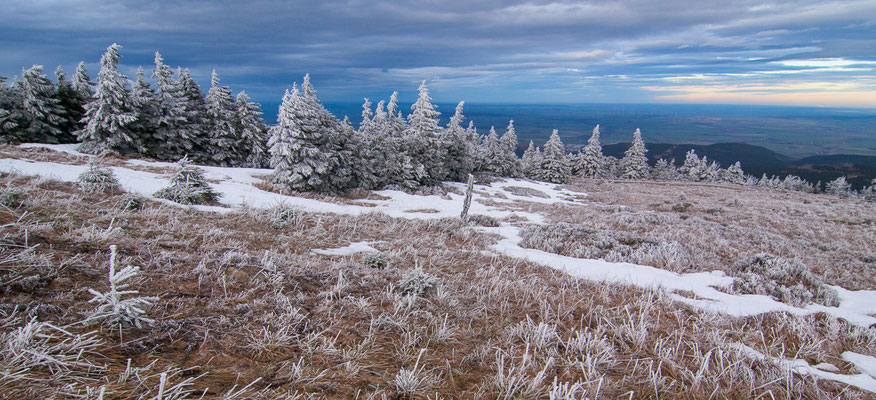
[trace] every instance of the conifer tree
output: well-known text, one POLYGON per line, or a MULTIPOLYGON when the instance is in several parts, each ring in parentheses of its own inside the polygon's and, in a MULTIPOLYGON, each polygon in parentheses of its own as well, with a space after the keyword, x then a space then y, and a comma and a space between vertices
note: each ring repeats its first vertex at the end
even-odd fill
MULTIPOLYGON (((375 127, 376 140, 385 163, 383 167, 382 184, 407 190, 412 190, 425 180, 426 172, 421 164, 416 164, 408 152, 408 142, 405 136, 406 124, 397 106, 398 92, 393 92, 384 110, 384 101, 378 103, 373 120, 375 127)), ((375 168, 380 168, 379 163, 375 168)))
POLYGON ((79 150, 87 153, 96 154, 108 150, 116 151, 122 154, 130 154, 138 151, 138 143, 130 127, 136 119, 130 103, 130 94, 126 85, 126 77, 118 71, 117 66, 121 57, 117 51, 122 47, 114 43, 107 48, 107 52, 101 57, 101 67, 97 81, 97 89, 92 100, 85 107, 85 115, 83 119, 85 126, 78 134, 78 138, 82 143, 79 150))
POLYGON ((745 181, 745 175, 741 167, 741 164, 738 160, 736 163, 727 168, 724 178, 726 182, 737 184, 743 184, 745 181))
POLYGON ((85 103, 91 100, 94 94, 94 88, 95 86, 91 79, 87 74, 84 62, 80 62, 77 66, 76 70, 72 79, 72 86, 77 92, 80 98, 85 103))
POLYGON ((262 112, 259 103, 251 102, 248 95, 243 91, 238 94, 236 101, 236 116, 238 124, 240 144, 247 152, 244 165, 249 167, 260 168, 268 167, 269 163, 269 155, 267 149, 267 144, 268 138, 267 133, 268 129, 262 117, 262 112))
POLYGON ((518 144, 518 139, 514 125, 514 121, 510 120, 505 132, 500 139, 501 147, 502 150, 500 154, 502 161, 502 167, 501 176, 512 177, 516 177, 520 175, 520 159, 518 158, 516 153, 518 144))
POLYGON ((206 103, 203 93, 197 83, 191 76, 189 69, 178 68, 177 73, 178 79, 177 84, 180 91, 183 106, 185 122, 184 127, 192 136, 193 140, 193 150, 188 154, 196 161, 211 162, 210 152, 211 144, 211 139, 207 132, 208 125, 207 124, 208 119, 206 103))
POLYGON ((481 171, 494 176, 502 176, 504 171, 503 164, 503 146, 499 137, 494 127, 492 125, 489 132, 482 140, 480 148, 481 158, 483 162, 480 169, 481 171))
POLYGON ((28 69, 22 70, 22 78, 20 82, 24 110, 27 124, 23 126, 22 141, 46 143, 60 143, 68 135, 62 129, 67 121, 65 112, 56 96, 56 86, 43 74, 43 65, 35 65, 28 69))
POLYGON ((536 172, 540 165, 541 161, 538 159, 539 153, 533 141, 530 141, 528 148, 525 150, 521 160, 521 165, 524 176, 535 179, 536 172))
POLYGON ((387 117, 383 107, 383 101, 379 102, 376 113, 372 111, 370 100, 366 98, 362 106, 362 121, 356 133, 353 137, 355 151, 353 158, 355 165, 356 177, 359 187, 372 190, 382 188, 385 184, 385 175, 386 161, 380 127, 387 117))
POLYGON ((230 90, 227 86, 219 86, 219 77, 214 69, 211 78, 211 87, 206 98, 207 124, 207 131, 209 135, 208 152, 213 162, 223 166, 239 166, 244 164, 247 157, 247 148, 243 146, 238 128, 237 109, 230 90))
POLYGON ((664 159, 660 158, 653 169, 651 176, 654 179, 666 181, 671 181, 677 179, 677 170, 675 166, 675 160, 673 159, 668 162, 664 159))
POLYGON ((579 166, 580 174, 587 177, 599 177, 603 172, 604 162, 604 158, 600 141, 600 135, 599 124, 593 129, 592 134, 587 144, 584 148, 579 161, 580 162, 579 166))
POLYGON ((571 167, 568 163, 563 144, 558 134, 558 130, 554 129, 542 152, 540 167, 537 174, 544 181, 556 183, 566 183, 571 173, 571 167))
POLYGON ((463 113, 464 102, 460 101, 456 107, 455 112, 448 123, 444 135, 448 144, 447 149, 448 152, 445 164, 448 172, 447 179, 455 181, 461 181, 467 178, 474 168, 474 158, 473 153, 476 149, 470 147, 466 132, 461 124, 465 117, 463 113))
POLYGON ((161 115, 160 105, 156 94, 149 82, 145 79, 145 74, 142 67, 138 67, 137 76, 136 81, 132 82, 131 97, 131 106, 136 119, 130 126, 130 128, 139 143, 138 147, 144 155, 158 156, 149 152, 156 148, 154 136, 158 128, 161 115))
POLYGON ((647 162, 646 154, 647 150, 641 136, 641 131, 637 128, 635 132, 631 146, 626 152, 622 161, 624 179, 644 179, 648 177, 649 168, 647 162))
POLYGON ((26 124, 20 85, 5 85, 6 77, 0 76, 0 143, 15 143, 20 141, 21 126, 26 124))
POLYGON ((277 125, 271 128, 271 137, 268 143, 271 156, 271 165, 274 170, 273 179, 276 186, 297 191, 341 192, 347 189, 353 174, 347 161, 341 159, 343 147, 339 138, 345 136, 342 125, 319 103, 315 96, 315 91, 310 83, 309 75, 306 75, 301 89, 294 85, 291 92, 287 91, 279 110, 277 125))
POLYGON ((686 154, 685 160, 683 164, 679 169, 679 172, 689 180, 699 181, 704 167, 703 163, 696 154, 694 149, 690 149, 686 154))
POLYGON ((174 74, 170 67, 163 63, 164 59, 156 51, 155 56, 155 67, 153 75, 157 82, 157 93, 160 115, 155 135, 157 146, 151 152, 158 158, 166 160, 177 160, 193 152, 196 137, 196 133, 187 129, 186 111, 184 94, 174 78, 174 74))
POLYGON ((409 153, 414 162, 421 165, 426 174, 424 184, 435 184, 446 178, 447 174, 443 164, 447 154, 446 146, 443 139, 442 130, 438 124, 438 118, 440 114, 436 109, 437 107, 431 103, 431 98, 425 81, 422 82, 418 90, 418 99, 411 107, 412 112, 408 117, 408 126, 405 136, 408 143, 409 153))
POLYGON ((59 65, 55 72, 57 80, 56 90, 54 96, 57 100, 63 112, 64 117, 60 127, 62 133, 59 137, 59 142, 66 143, 71 143, 75 142, 75 132, 82 128, 80 121, 84 115, 84 104, 91 98, 81 99, 70 81, 59 65))

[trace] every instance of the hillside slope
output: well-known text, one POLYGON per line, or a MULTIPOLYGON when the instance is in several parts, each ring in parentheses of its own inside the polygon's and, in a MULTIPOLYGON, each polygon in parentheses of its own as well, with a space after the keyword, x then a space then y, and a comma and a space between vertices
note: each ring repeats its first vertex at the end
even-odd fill
POLYGON ((775 398, 867 397, 876 392, 876 379, 865 372, 875 360, 876 284, 873 279, 874 205, 860 201, 742 187, 687 183, 578 181, 563 187, 520 179, 476 185, 471 221, 458 219, 463 197, 461 184, 447 184, 442 193, 425 196, 386 190, 347 198, 269 192, 260 182, 267 170, 204 167, 205 175, 223 198, 213 205, 186 207, 150 197, 169 180, 172 164, 112 158, 103 159, 128 192, 89 193, 73 184, 88 159, 71 151, 1 147, 3 262, 0 266, 0 330, 4 344, 52 355, 32 365, 29 358, 2 358, 0 389, 27 397, 67 396, 105 391, 109 397, 154 398, 160 387, 193 397, 230 398, 499 398, 640 397, 703 398, 715 392, 729 398, 753 398, 768 392, 775 398), (835 291, 836 305, 800 302, 801 298, 736 293, 732 275, 739 260, 760 252, 802 260, 818 289, 835 291), (145 311, 156 321, 141 328, 80 324, 94 309, 88 288, 107 291, 108 246, 118 245, 121 265, 137 265, 143 271, 130 282, 140 295, 157 297, 145 311), (70 346, 52 347, 25 333, 36 330, 70 346), (128 207, 132 193, 142 196, 139 208, 128 207))

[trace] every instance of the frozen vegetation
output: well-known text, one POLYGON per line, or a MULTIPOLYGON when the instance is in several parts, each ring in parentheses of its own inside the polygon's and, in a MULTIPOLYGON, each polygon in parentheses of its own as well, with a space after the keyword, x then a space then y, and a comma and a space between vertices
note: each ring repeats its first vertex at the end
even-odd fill
POLYGON ((424 81, 409 113, 399 109, 397 92, 375 104, 365 99, 358 128, 326 111, 308 75, 285 92, 276 126, 263 124, 259 105, 223 86, 216 71, 205 95, 186 69, 172 70, 157 51, 150 81, 141 67, 132 82, 120 72, 121 46, 113 44, 105 52, 95 83, 80 64, 71 80, 59 69, 53 83, 38 65, 24 70, 16 81, 0 89, 0 193, 0 392, 4 397, 57 398, 517 399, 682 398, 871 398, 876 392, 876 252, 875 185, 855 192, 843 177, 821 185, 792 176, 752 178, 738 163, 725 168, 690 151, 681 165, 667 159, 648 166, 643 132, 637 130, 622 160, 603 156, 598 125, 581 152, 568 153, 556 129, 542 148, 531 142, 521 158, 514 124, 480 135, 459 104, 444 127, 424 81))
POLYGON ((1 163, 4 192, 0 318, 4 347, 2 391, 30 396, 155 398, 172 390, 175 397, 273 398, 528 398, 701 397, 868 398, 876 388, 871 372, 876 341, 872 260, 872 202, 730 184, 577 179, 565 186, 520 179, 473 184, 468 221, 460 220, 467 185, 449 182, 425 195, 387 189, 344 197, 277 193, 269 185, 271 170, 189 165, 218 197, 212 205, 183 205, 161 199, 154 193, 175 181, 180 167, 170 163, 102 157, 96 160, 61 145, 62 151, 4 146, 1 163), (78 182, 98 165, 104 179, 115 179, 124 191, 88 191, 78 182), (859 263, 860 273, 843 273, 859 263))

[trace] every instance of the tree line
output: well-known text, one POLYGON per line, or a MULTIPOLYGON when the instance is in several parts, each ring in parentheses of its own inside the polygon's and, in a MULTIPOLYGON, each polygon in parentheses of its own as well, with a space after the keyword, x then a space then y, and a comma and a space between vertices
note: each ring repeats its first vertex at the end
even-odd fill
MULTIPOLYGON (((586 146, 576 153, 567 153, 556 129, 542 148, 531 142, 520 158, 517 154, 518 140, 512 119, 501 136, 492 126, 487 134, 479 134, 472 121, 466 125, 461 101, 446 126, 439 125, 439 114, 424 80, 418 89, 418 97, 406 117, 398 105, 398 91, 375 105, 365 98, 360 125, 355 129, 346 117, 341 121, 321 104, 308 74, 284 94, 276 125, 268 126, 262 119, 261 107, 242 92, 235 97, 227 86, 222 86, 214 69, 206 96, 186 68, 171 69, 156 51, 151 83, 140 66, 135 80, 130 80, 118 70, 121 46, 113 43, 102 57, 96 83, 89 78, 81 62, 70 80, 59 67, 56 71, 57 84, 48 79, 39 64, 24 70, 19 80, 9 85, 0 76, 0 142, 80 143, 79 150, 93 155, 112 151, 123 155, 168 160, 187 159, 197 163, 225 166, 272 168, 271 183, 280 190, 344 193, 354 189, 398 188, 408 190, 438 185, 444 181, 465 181, 469 174, 497 177, 522 177, 563 184, 575 175, 594 178, 680 180, 756 185, 776 189, 815 192, 823 189, 821 183, 813 184, 794 176, 756 178, 745 174, 738 162, 725 169, 690 150, 680 167, 672 160, 658 160, 654 166, 647 164, 647 148, 638 129, 633 133, 632 144, 621 159, 603 155, 597 124, 586 146)), ((856 194, 842 177, 825 185, 824 190, 842 196, 876 197, 876 183, 856 194)))

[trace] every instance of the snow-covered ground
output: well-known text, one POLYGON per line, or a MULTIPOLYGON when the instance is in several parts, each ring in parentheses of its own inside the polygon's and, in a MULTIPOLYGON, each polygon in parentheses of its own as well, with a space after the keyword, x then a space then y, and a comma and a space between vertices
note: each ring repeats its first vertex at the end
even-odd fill
MULTIPOLYGON (((696 300, 673 293, 675 299, 700 308, 733 316, 748 316, 774 311, 785 311, 796 314, 824 312, 864 327, 876 324, 876 291, 851 291, 835 286, 841 300, 838 307, 811 305, 801 308, 778 302, 767 296, 730 294, 720 290, 729 288, 733 280, 722 272, 680 274, 648 266, 569 257, 521 247, 520 227, 504 222, 499 228, 481 228, 500 235, 502 239, 491 247, 496 253, 532 261, 584 279, 627 284, 643 287, 659 287, 670 291, 688 291, 696 295, 696 300)), ((371 212, 381 212, 393 217, 415 219, 458 217, 465 196, 458 194, 419 196, 391 190, 376 191, 382 199, 363 199, 347 205, 269 192, 253 186, 272 171, 266 169, 201 167, 217 192, 221 193, 220 206, 196 206, 200 210, 225 212, 242 205, 259 208, 266 208, 282 203, 304 211, 353 215, 371 212)), ((531 211, 518 211, 502 205, 519 201, 547 204, 580 204, 576 198, 587 195, 568 191, 554 184, 515 179, 508 179, 487 185, 476 185, 470 214, 482 214, 501 219, 513 215, 533 223, 544 223, 544 216, 531 211), (526 188, 539 192, 534 196, 521 195, 515 188, 526 188)), ((876 379, 872 375, 876 359, 851 353, 848 360, 867 373, 856 375, 843 375, 822 371, 801 360, 775 360, 793 366, 795 371, 842 382, 876 393, 876 379)), ((13 159, 0 159, 0 171, 12 171, 26 175, 35 175, 72 182, 88 167, 13 159)), ((148 197, 169 183, 169 176, 114 166, 113 171, 125 189, 148 197)), ((335 249, 314 249, 315 253, 329 255, 347 255, 363 251, 374 251, 367 243, 353 243, 348 246, 335 249)), ((134 166, 169 167, 172 163, 131 160, 127 164, 134 166)), ((43 147, 79 155, 71 145, 29 145, 26 147, 43 147)), ((463 190, 463 184, 453 184, 463 190)))

